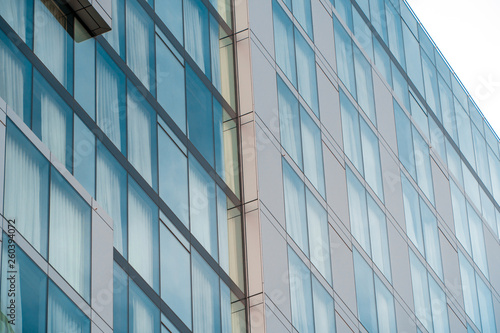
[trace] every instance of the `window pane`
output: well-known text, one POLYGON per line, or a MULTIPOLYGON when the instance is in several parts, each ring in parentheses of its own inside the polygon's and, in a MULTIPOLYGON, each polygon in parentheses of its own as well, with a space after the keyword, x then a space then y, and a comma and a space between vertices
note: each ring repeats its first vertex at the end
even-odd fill
POLYGON ((408 89, 408 83, 394 63, 393 64, 391 61, 393 90, 394 90, 395 94, 403 104, 404 107, 408 110, 410 110, 410 105, 408 89))
POLYGON ((189 228, 189 215, 188 192, 188 173, 187 158, 183 153, 170 138, 161 127, 158 128, 159 142, 159 193, 161 198, 166 202, 169 207, 184 224, 189 228))
POLYGON ((48 320, 47 328, 47 332, 72 332, 90 333, 90 320, 50 279, 49 282, 48 305, 48 312, 47 316, 48 320))
POLYGON ((67 20, 61 10, 55 3, 45 0, 36 0, 35 3, 34 25, 36 29, 34 43, 34 52, 66 89, 71 93, 73 92, 73 38, 68 34, 63 26, 60 22, 67 20))
POLYGON ((289 246, 288 248, 290 288, 290 296, 292 316, 292 325, 300 332, 314 332, 313 311, 311 281, 311 274, 309 270, 301 260, 289 246))
POLYGON ((313 120, 301 106, 302 138, 302 142, 304 158, 304 171, 305 175, 318 190, 322 196, 325 196, 325 188, 323 164, 322 145, 321 133, 320 129, 313 120))
POLYGON ((482 328, 482 332, 496 332, 495 316, 492 298, 492 292, 483 281, 476 273, 476 278, 478 298, 481 317, 482 328))
POLYGON ((293 24, 281 7, 276 1, 273 1, 273 10, 274 32, 275 51, 276 61, 277 64, 285 74, 295 87, 296 85, 296 72, 295 61, 294 38, 293 34, 294 30, 293 24))
POLYGON ((467 203, 467 208, 469 224, 471 241, 472 249, 472 256, 475 262, 481 270, 486 277, 488 277, 488 264, 486 254, 485 243, 483 229, 483 224, 480 218, 469 203, 467 203))
POLYGON ((386 218, 383 212, 370 195, 367 195, 368 211, 369 224, 372 255, 372 259, 377 266, 383 273, 388 280, 391 281, 391 274, 390 259, 388 238, 387 233, 386 218))
POLYGON ((73 173, 75 177, 83 186, 92 197, 95 197, 95 186, 96 164, 95 136, 80 119, 77 115, 74 118, 74 158, 73 173))
POLYGON ((96 199, 113 220, 114 242, 114 247, 127 259, 127 206, 127 173, 123 168, 102 144, 98 142, 97 149, 97 171, 96 194, 96 199))
POLYGON ((328 229, 327 212, 320 203, 309 190, 306 191, 307 211, 307 218, 309 235, 310 253, 310 259, 313 264, 325 278, 330 284, 332 280, 331 268, 330 247, 328 229))
POLYGON ((352 8, 351 2, 348 0, 335 0, 335 8, 339 14, 339 15, 349 28, 349 29, 353 29, 352 8))
POLYGON ((32 46, 33 12, 33 0, 2 0, 0 8, 0 14, 26 44, 31 48, 32 46))
POLYGON ((128 332, 128 276, 120 267, 115 261, 113 264, 113 327, 114 331, 119 332, 128 332))
POLYGON ((434 329, 434 332, 450 332, 448 319, 448 315, 446 297, 445 293, 443 291, 431 276, 429 273, 428 277, 429 281, 429 288, 431 304, 434 329))
POLYGON ((386 9, 388 32, 389 46, 390 50, 403 68, 406 68, 404 51, 403 44, 403 37, 402 32, 401 19, 397 11, 390 2, 386 1, 386 9))
POLYGON ((477 327, 481 327, 480 314, 480 310, 478 304, 478 295, 476 291, 476 286, 474 269, 472 267, 465 257, 464 257, 459 250, 459 257, 461 278, 464 303, 465 310, 468 316, 470 317, 477 327))
POLYGON ((391 63, 389 56, 375 37, 373 37, 374 52, 374 56, 375 60, 374 61, 379 71, 383 76, 389 85, 392 86, 391 63))
POLYGON ((5 326, 7 326, 3 320, 15 319, 15 328, 19 327, 23 329, 23 332, 45 332, 46 325, 47 277, 41 269, 16 245, 9 243, 11 240, 4 232, 3 236, 2 269, 2 275, 5 282, 1 284, 2 306, 2 329, 8 332, 5 326), (8 292, 10 287, 8 276, 12 271, 17 271, 15 283, 16 290, 13 294, 8 292), (7 253, 11 253, 14 245, 15 262, 12 266, 12 258, 10 261, 7 253), (11 310, 7 307, 13 301, 15 302, 14 317, 12 319, 11 310))
POLYGON ((283 81, 279 75, 277 75, 278 99, 279 111, 281 144, 300 168, 302 168, 301 127, 300 129, 299 102, 283 81))
POLYGON ((189 177, 190 209, 191 231, 196 238, 207 251, 211 254, 213 258, 217 260, 218 256, 217 233, 216 206, 215 182, 192 156, 189 157, 189 177))
POLYGON ((353 52, 351 39, 339 21, 334 17, 335 48, 336 52, 337 71, 339 77, 352 95, 356 98, 354 63, 353 58, 353 52))
POLYGON ((385 0, 370 0, 370 4, 371 22, 374 27, 386 44, 388 43, 388 35, 386 19, 385 14, 385 0))
POLYGON ((285 212, 286 228, 287 232, 306 255, 309 254, 308 248, 307 229, 306 212, 305 201, 304 184, 288 163, 283 158, 283 181, 285 205, 285 212))
POLYGON ((112 0, 112 30, 105 34, 104 36, 110 44, 121 57, 121 58, 125 59, 125 0, 112 0))
POLYGON ((161 250, 161 297, 188 327, 191 327, 191 289, 190 254, 186 249, 176 238, 164 224, 160 224, 161 250))
MULTIPOLYGON (((316 65, 314 52, 306 41, 296 29, 295 35, 297 68, 298 90, 300 94, 319 119, 318 99, 316 81, 316 65)), ((307 2, 310 0, 302 0, 307 2)))
POLYGON ((425 94, 427 103, 430 107, 435 113, 439 118, 439 93, 436 68, 434 66, 428 56, 423 53, 422 52, 423 75, 425 86, 425 94))
POLYGON ((156 333, 160 333, 160 311, 155 305, 134 282, 130 281, 129 308, 129 333, 140 333, 145 332, 156 333))
POLYGON ((374 125, 378 124, 377 123, 375 109, 373 90, 372 75, 372 71, 370 63, 366 59, 357 46, 354 46, 354 58, 356 79, 357 93, 357 98, 358 102, 362 109, 369 118, 374 125))
POLYGON ((51 173, 50 200, 49 243, 49 262, 74 289, 79 293, 88 301, 90 300, 90 263, 91 241, 90 237, 91 227, 91 208, 53 167, 51 173))
POLYGON ((452 93, 444 81, 438 76, 438 82, 440 94, 441 107, 442 113, 442 122, 444 127, 456 143, 458 142, 457 137, 458 139, 457 126, 456 128, 454 109, 452 93))
POLYGON ((158 237, 158 208, 154 203, 133 180, 129 176, 128 206, 129 222, 129 262, 152 288, 157 292, 159 288, 159 274, 158 270, 159 260, 158 237))
POLYGON ((411 114, 414 121, 414 122, 424 135, 425 138, 429 138, 429 133, 428 116, 426 112, 423 108, 419 101, 414 97, 414 92, 412 89, 412 93, 410 95, 410 100, 411 114))
POLYGON ((192 280, 193 302, 193 333, 216 333, 221 331, 219 283, 219 277, 202 258, 197 252, 192 252, 192 280))
POLYGON ((481 207, 480 199, 479 186, 478 182, 474 176, 473 175, 470 169, 465 165, 464 161, 461 161, 464 181, 464 187, 465 191, 471 200, 473 204, 477 207, 481 207))
POLYGON ((396 126, 399 158, 404 167, 407 169, 414 179, 416 179, 415 163, 415 159, 413 151, 412 133, 411 124, 409 119, 406 115, 403 110, 395 100, 394 102, 395 120, 396 126))
POLYGON ((214 145, 213 132, 212 97, 208 89, 190 67, 186 67, 186 74, 187 113, 188 121, 188 136, 191 141, 212 166, 214 163, 214 145))
POLYGON ((367 182, 381 200, 383 201, 384 197, 382 181, 382 173, 380 163, 379 142, 377 137, 365 121, 360 117, 361 137, 363 154, 364 176, 367 182))
POLYGON ((407 66, 407 71, 408 75, 419 91, 424 92, 423 80, 421 62, 420 49, 419 44, 414 36, 407 27, 405 24, 402 25, 406 59, 408 64, 412 64, 407 66))
POLYGON ((347 156, 359 172, 363 174, 362 154, 359 123, 358 112, 342 90, 340 92, 340 98, 342 122, 342 126, 344 149, 347 156))
POLYGON ((335 320, 334 301, 332 297, 323 287, 315 277, 312 280, 313 301, 314 309, 314 317, 315 333, 328 333, 335 332, 335 320))
POLYGON ((50 86, 44 78, 36 70, 34 74, 33 103, 33 121, 32 128, 35 133, 47 146, 55 157, 70 171, 72 171, 72 144, 73 137, 72 133, 73 127, 73 112, 56 92, 50 86))
POLYGON ((404 206, 406 226, 407 235, 417 248, 422 255, 425 255, 424 248, 424 243, 422 231, 421 217, 419 207, 419 198, 418 194, 410 182, 402 172, 401 174, 404 206))
POLYGON ((7 127, 6 145, 5 166, 5 190, 4 205, 4 214, 6 218, 12 219, 16 219, 16 228, 33 247, 46 258, 47 252, 48 214, 49 180, 49 163, 44 157, 24 136, 10 120, 8 120, 7 127), (28 205, 24 204, 27 202, 31 203, 28 205))
POLYGON ((358 11, 355 10, 353 13, 353 26, 354 24, 353 31, 355 37, 371 59, 373 61, 373 45, 372 33, 370 29, 363 19, 360 15, 358 11))
POLYGON ((156 146, 157 142, 156 135, 156 113, 129 80, 127 99, 127 119, 128 133, 127 137, 128 141, 128 158, 130 162, 151 186, 155 189, 157 188, 157 151, 156 146))
POLYGON ((125 76, 101 47, 98 47, 97 68, 97 124, 111 141, 120 149, 123 154, 126 154, 126 123, 125 76))
MULTIPOLYGON (((96 77, 95 66, 96 57, 95 50, 96 46, 94 37, 87 40, 75 43, 75 98, 92 119, 95 120, 96 77)), ((83 26, 78 20, 75 20, 75 30, 80 30, 82 34, 85 34, 89 37, 88 33, 83 26)))
MULTIPOLYGON (((0 96, 27 125, 31 125, 31 75, 32 68, 30 64, 17 48, 15 48, 5 34, 0 29, 0 72, 4 74, 0 76, 0 96)), ((9 0, 16 3, 19 0, 9 0)), ((6 16, 1 17, 6 18, 6 16)))
POLYGON ((429 153, 429 148, 427 144, 424 140, 422 136, 413 128, 413 135, 415 154, 415 162, 418 184, 424 193, 431 203, 434 203, 434 194, 432 178, 431 169, 431 165, 429 153))
POLYGON ((420 204, 422 223, 424 237, 425 247, 425 253, 426 259, 429 264, 438 276, 443 280, 443 271, 442 267, 440 246, 439 235, 436 217, 434 215, 422 198, 420 198, 420 204))
POLYGON ((377 313, 375 303, 375 293, 373 279, 373 272, 369 266, 357 251, 354 248, 353 253, 355 275, 356 293, 359 319, 361 323, 368 332, 378 332, 377 325, 377 313))
POLYGON ((352 234, 358 242, 369 255, 371 255, 370 238, 366 202, 365 189, 349 168, 346 169, 350 218, 351 230, 352 234))
POLYGON ((466 208, 466 204, 465 197, 454 182, 450 181, 450 186, 452 202, 454 222, 455 226, 455 231, 457 238, 470 255, 471 253, 471 246, 469 233, 468 220, 466 208))
POLYGON ((378 324, 379 332, 386 332, 397 333, 393 294, 387 289, 387 288, 377 276, 375 276, 375 288, 377 307, 377 312, 378 324))
POLYGON ((428 331, 432 331, 431 303, 430 303, 428 282, 427 279, 427 272, 425 268, 420 261, 410 249, 410 259, 412 280, 414 304, 415 308, 415 313, 417 317, 424 326, 428 331))
POLYGON ((311 0, 292 0, 292 4, 293 14, 299 23, 307 33, 312 40, 313 37, 313 27, 312 23, 311 4, 311 0))
POLYGON ((200 0, 184 0, 184 21, 185 43, 185 49, 208 78, 211 77, 209 34, 208 9, 202 4, 200 0))
POLYGON ((127 0, 126 13, 126 19, 127 31, 126 35, 127 41, 127 64, 131 70, 135 73, 144 86, 155 95, 154 60, 154 24, 150 16, 146 13, 141 5, 135 0, 127 0))
MULTIPOLYGON (((155 10, 160 19, 165 23, 167 27, 181 44, 183 44, 183 23, 182 8, 183 0, 155 0, 155 10)), ((160 94, 157 95, 160 96, 160 94)))
POLYGON ((447 138, 446 140, 446 146, 447 160, 448 168, 458 181, 460 185, 464 186, 462 174, 462 171, 461 160, 457 152, 452 146, 449 140, 447 138))

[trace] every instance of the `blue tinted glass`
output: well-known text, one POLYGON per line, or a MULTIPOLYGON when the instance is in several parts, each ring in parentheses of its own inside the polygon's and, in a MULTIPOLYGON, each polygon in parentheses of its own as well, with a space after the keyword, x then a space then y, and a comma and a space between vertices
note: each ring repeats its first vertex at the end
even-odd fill
POLYGON ((313 300, 314 310, 314 318, 315 332, 320 333, 326 333, 335 332, 335 320, 334 301, 331 295, 327 292, 316 278, 313 278, 312 281, 313 300))
POLYGON ((373 60, 373 44, 372 33, 370 29, 359 13, 356 9, 353 13, 353 25, 354 25, 353 29, 354 35, 362 47, 371 59, 373 60))
POLYGON ((218 276, 202 258, 198 253, 193 251, 192 254, 192 284, 193 306, 193 332, 214 333, 221 332, 220 305, 219 282, 218 276))
POLYGON ((160 310, 155 305, 134 282, 130 281, 129 286, 129 298, 128 302, 129 308, 129 333, 141 333, 145 332, 152 333, 160 333, 160 310))
POLYGON ((188 227, 189 225, 188 187, 188 175, 187 158, 164 131, 163 129, 158 128, 159 140, 159 190, 160 196, 167 204, 181 221, 188 227))
POLYGON ((395 333, 397 332, 396 323, 393 295, 391 293, 383 283, 378 277, 375 275, 375 288, 377 308, 378 327, 380 332, 386 332, 395 333))
POLYGON ((208 78, 211 78, 209 31, 209 20, 208 11, 204 4, 199 0, 184 0, 184 21, 185 43, 185 49, 208 78))
POLYGON ((33 247, 45 257, 47 253, 48 213, 49 181, 49 163, 45 158, 26 138, 9 119, 7 125, 5 165, 5 183, 4 214, 7 219, 16 219, 16 228, 33 247), (26 205, 27 200, 30 204, 26 205))
POLYGON ((425 91, 426 101, 435 114, 440 118, 440 111, 439 104, 440 106, 439 96, 439 92, 436 69, 432 63, 428 56, 422 53, 423 77, 425 86, 425 91))
POLYGON ((374 96, 373 92, 372 75, 372 69, 369 63, 358 48, 357 46, 354 46, 354 59, 356 75, 357 97, 358 103, 374 125, 377 124, 375 111, 374 96))
POLYGON ((391 62, 392 73, 392 77, 393 89, 395 94, 403 104, 404 107, 408 110, 410 110, 410 105, 408 89, 408 84, 406 80, 401 73, 397 68, 395 64, 391 62))
POLYGON ((443 80, 439 77, 438 83, 439 87, 440 94, 442 123, 444 127, 455 142, 458 142, 458 134, 455 119, 454 107, 452 93, 450 89, 443 80))
POLYGON ((387 21, 388 31, 389 47, 391 51, 402 67, 406 68, 404 51, 403 44, 403 40, 401 20, 400 16, 396 10, 390 2, 386 2, 386 7, 387 21))
POLYGON ((416 179, 415 160, 413 149, 412 134, 412 126, 409 119, 403 110, 395 100, 394 102, 394 106, 396 129, 397 134, 398 148, 399 158, 404 167, 408 170, 412 177, 416 179))
POLYGON ((355 76, 353 54, 352 43, 351 39, 346 30, 342 27, 341 23, 335 18, 334 19, 335 47, 336 53, 337 71, 339 77, 352 95, 356 98, 355 76))
POLYGON ((335 8, 339 14, 340 18, 344 21, 351 30, 353 29, 353 25, 352 8, 351 2, 348 0, 335 0, 335 8))
POLYGON ((422 223, 425 247, 425 251, 426 259, 430 266, 436 273, 440 279, 443 279, 443 272, 441 258, 441 253, 438 228, 436 218, 422 198, 420 198, 420 206, 422 223))
POLYGON ((427 277, 427 272, 424 266, 412 251, 410 249, 410 261, 412 281, 413 294, 414 302, 415 309, 419 309, 416 312, 416 316, 428 331, 432 331, 432 323, 431 302, 429 293, 429 289, 427 277))
POLYGON ((125 51, 126 53, 125 44, 125 0, 112 0, 112 27, 111 31, 107 32, 104 36, 110 44, 120 56, 121 58, 125 59, 125 51))
POLYGON ((274 32, 275 51, 276 61, 277 64, 295 87, 297 82, 295 60, 294 37, 294 29, 293 24, 281 7, 276 1, 273 1, 273 10, 274 32))
POLYGON ((95 136, 80 119, 77 115, 74 118, 74 166, 73 173, 75 177, 83 186, 92 197, 95 197, 95 185, 96 163, 95 136))
POLYGON ((188 251, 177 239, 163 223, 160 226, 161 265, 161 297, 188 327, 191 327, 191 288, 190 255, 188 251))
POLYGON ((385 10, 385 0, 370 0, 371 18, 371 22, 374 27, 386 44, 388 43, 388 29, 386 21, 385 10))
POLYGON ((302 141, 304 160, 304 172, 306 176, 320 193, 323 196, 325 196, 325 189, 323 161, 322 146, 321 133, 320 129, 306 111, 301 106, 302 137, 302 141))
POLYGON ((156 113, 143 96, 129 81, 127 99, 127 120, 128 158, 130 162, 150 185, 157 190, 157 160, 156 113))
POLYGON ((455 224, 455 233, 457 238, 469 254, 471 254, 471 247, 469 231, 465 197, 459 189, 455 182, 450 181, 450 187, 452 203, 454 224, 455 224))
POLYGON ((281 144, 299 167, 302 169, 302 153, 300 129, 299 103, 297 99, 286 85, 279 75, 277 75, 278 97, 281 144))
POLYGON ((15 48, 5 34, 0 29, 0 72, 3 73, 0 77, 0 96, 29 127, 31 124, 31 75, 32 69, 31 65, 17 48, 15 48))
POLYGON ((126 11, 126 19, 127 31, 126 36, 127 52, 126 57, 128 66, 136 75, 145 87, 155 96, 155 90, 154 37, 154 24, 152 19, 144 10, 137 0, 127 0, 126 11))
POLYGON ((189 169, 190 213, 191 231, 196 238, 216 260, 218 258, 217 231, 215 182, 196 160, 191 155, 189 159, 189 169))
POLYGON ((2 4, 0 7, 0 14, 3 18, 14 30, 25 43, 32 49, 33 37, 33 0, 1 0, 2 4))
POLYGON ((358 307, 358 313, 361 323, 368 332, 378 332, 376 307, 375 302, 375 291, 373 279, 373 272, 366 262, 361 256, 358 251, 354 249, 353 254, 355 278, 356 290, 356 295, 358 307))
POLYGON ((328 232, 328 220, 327 211, 308 189, 306 193, 308 232, 309 232, 310 255, 311 261, 330 284, 332 280, 331 268, 330 247, 328 232))
POLYGON ((370 239, 368 219, 366 201, 365 190, 359 181, 348 167, 346 170, 347 179, 348 199, 350 219, 351 229, 351 233, 365 251, 367 253, 371 255, 370 239))
POLYGON ((401 173, 404 206, 406 226, 406 231, 408 236, 423 256, 425 255, 424 248, 424 242, 423 238, 421 217, 420 213, 419 204, 419 197, 417 192, 413 186, 403 173, 401 173))
POLYGON ((126 154, 126 92, 125 94, 126 84, 125 76, 123 73, 104 50, 98 46, 97 67, 97 94, 96 98, 97 102, 97 124, 103 131, 106 135, 125 156, 126 154))
POLYGON ((476 272, 476 278, 477 290, 480 312, 482 328, 482 332, 496 332, 495 316, 493 303, 492 298, 492 292, 479 276, 476 272))
POLYGON ((120 267, 115 261, 113 264, 113 328, 115 332, 128 332, 128 279, 127 275, 120 267))
POLYGON ((429 288, 430 298, 431 302, 432 316, 434 328, 434 332, 450 332, 448 318, 448 314, 446 298, 445 294, 441 288, 430 274, 428 274, 429 288))
POLYGON ((365 179, 371 188, 373 189, 380 200, 384 201, 384 195, 382 181, 382 174, 380 162, 379 143, 377 136, 371 129, 364 119, 360 117, 361 138, 363 155, 364 175, 365 179))
POLYGON ((72 168, 73 112, 63 100, 51 87, 37 70, 34 74, 33 97, 33 119, 32 130, 48 147, 53 155, 71 172, 72 168))
POLYGON ((188 129, 188 136, 190 140, 210 164, 214 165, 214 150, 213 127, 212 102, 212 97, 208 89, 198 77, 191 69, 190 67, 186 67, 186 83, 187 105, 188 129))
POLYGON ((156 38, 157 58, 156 67, 157 65, 157 98, 159 103, 167 112, 174 121, 181 129, 185 134, 186 130, 186 113, 184 68, 167 46, 159 37, 156 38))
POLYGON ((73 60, 74 42, 72 37, 58 20, 57 17, 61 16, 61 11, 55 3, 36 0, 35 3, 34 25, 35 29, 34 37, 34 52, 66 89, 72 94, 73 92, 73 60))
POLYGON ((292 316, 292 325, 300 332, 314 332, 313 309, 311 281, 311 274, 309 270, 306 266, 290 247, 288 247, 289 268, 290 286, 290 296, 292 316))
POLYGON ((474 261, 486 277, 490 276, 489 275, 488 264, 486 251, 485 244, 483 228, 483 224, 480 218, 469 203, 467 203, 467 208, 469 224, 470 235, 472 248, 472 256, 474 261))
POLYGON ((306 255, 309 255, 307 232, 306 208, 305 201, 304 184, 288 163, 283 158, 283 181, 285 205, 285 209, 286 229, 288 233, 306 255))
POLYGON ((129 176, 128 185, 129 183, 128 199, 129 235, 128 239, 129 251, 129 262, 151 287, 158 292, 159 288, 159 243, 158 208, 154 203, 134 181, 129 176))
MULTIPOLYGON (((160 18, 166 25, 180 43, 183 44, 183 21, 182 8, 183 0, 155 0, 155 10, 157 14, 160 18)), ((160 94, 157 95, 160 96, 160 94)))
MULTIPOLYGON (((1 284, 2 288, 2 317, 6 316, 8 320, 14 320, 16 327, 22 327, 23 332, 45 332, 46 317, 47 285, 47 277, 39 267, 16 245, 8 242, 11 240, 4 232, 3 239, 2 277, 5 282, 1 284), (14 281, 17 290, 13 294, 8 292, 9 288, 14 281), (13 253, 15 250, 15 260, 9 259, 8 254, 13 253), (16 272, 14 279, 10 279, 13 270, 16 272), (14 309, 9 309, 9 305, 14 301, 14 309)), ((4 328, 4 322, 2 322, 2 328, 4 328)))
POLYGON ((49 279, 48 313, 47 316, 48 320, 47 327, 47 332, 72 332, 70 331, 85 333, 90 333, 90 319, 49 279))
POLYGON ((477 327, 481 327, 480 310, 478 304, 478 294, 476 288, 476 275, 472 266, 462 254, 459 250, 459 255, 460 271, 462 286, 464 306, 466 314, 470 317, 477 327))
POLYGON ((319 118, 318 100, 316 80, 316 69, 315 56, 314 52, 300 33, 296 30, 295 34, 296 48, 296 58, 298 66, 297 67, 298 89, 299 93, 317 116, 319 118))
POLYGON ((415 164, 417 176, 418 184, 421 189, 433 205, 434 203, 434 191, 432 179, 431 168, 431 164, 429 152, 429 147, 422 136, 413 128, 413 134, 415 154, 415 164))
POLYGON ((363 166, 359 120, 359 116, 357 111, 349 99, 344 93, 343 90, 340 90, 340 101, 342 121, 342 128, 344 148, 346 155, 360 173, 363 173, 363 166))
POLYGON ((87 203, 53 167, 51 171, 49 226, 49 262, 70 285, 84 298, 88 301, 90 300, 90 287, 91 223, 91 208, 87 203))
POLYGON ((95 91, 96 87, 95 74, 95 39, 92 38, 75 44, 75 98, 78 102, 89 115, 93 119, 95 120, 95 99, 96 95, 95 91))
POLYGON ((376 203, 371 196, 367 194, 368 215, 370 230, 370 239, 372 254, 372 258, 374 262, 383 273, 388 280, 391 281, 391 272, 389 247, 387 231, 386 218, 383 211, 376 203))
POLYGON ((311 4, 311 0, 292 0, 292 6, 293 14, 299 23, 307 33, 312 40, 313 37, 313 27, 312 23, 311 4))
POLYGON ((375 37, 373 39, 375 64, 377 68, 381 73, 389 85, 392 86, 391 63, 390 59, 388 55, 384 49, 375 37))
POLYGON ((414 36, 407 27, 406 25, 403 25, 403 32, 405 51, 405 55, 407 63, 412 65, 407 65, 407 71, 408 75, 417 88, 420 92, 424 92, 423 83, 422 69, 421 64, 420 47, 418 42, 414 36))
POLYGON ((114 247, 127 259, 127 178, 127 173, 123 168, 102 144, 99 142, 97 146, 97 162, 96 197, 97 201, 113 220, 114 242, 114 247))

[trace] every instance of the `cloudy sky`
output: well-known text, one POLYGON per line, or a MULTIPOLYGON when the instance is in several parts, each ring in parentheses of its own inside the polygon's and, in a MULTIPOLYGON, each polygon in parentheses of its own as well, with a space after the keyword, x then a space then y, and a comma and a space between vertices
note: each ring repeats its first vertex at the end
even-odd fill
POLYGON ((496 132, 500 137, 500 21, 498 17, 500 10, 500 0, 407 0, 410 5, 454 70, 496 132))

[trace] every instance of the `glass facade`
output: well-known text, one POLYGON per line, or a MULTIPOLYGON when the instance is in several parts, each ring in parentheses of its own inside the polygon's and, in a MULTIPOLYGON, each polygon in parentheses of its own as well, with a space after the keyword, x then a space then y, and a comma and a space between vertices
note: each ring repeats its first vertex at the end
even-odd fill
POLYGON ((100 33, 70 1, 40 0, 0 0, 0 207, 2 211, 0 332, 248 332, 496 332, 500 324, 500 271, 495 260, 500 254, 500 141, 405 0, 95 0, 83 12, 106 16, 112 30, 100 33))

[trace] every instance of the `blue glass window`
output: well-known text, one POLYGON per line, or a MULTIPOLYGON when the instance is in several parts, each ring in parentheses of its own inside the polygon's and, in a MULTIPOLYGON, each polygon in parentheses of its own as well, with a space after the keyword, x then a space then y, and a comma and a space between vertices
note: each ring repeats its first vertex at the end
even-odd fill
POLYGON ((157 14, 160 18, 166 25, 180 43, 183 44, 183 40, 184 35, 183 30, 183 17, 182 12, 183 0, 155 0, 155 10, 157 14))
POLYGON ((373 38, 375 65, 376 63, 377 68, 383 76, 389 85, 392 86, 392 82, 391 63, 390 59, 388 55, 384 49, 375 37, 373 38))
POLYGON ((49 176, 49 163, 41 153, 29 142, 15 125, 9 119, 7 125, 5 167, 5 182, 4 213, 5 217, 16 220, 16 228, 33 247, 46 258, 47 252, 48 218, 49 176), (26 205, 25 202, 30 202, 30 205, 26 205))
POLYGON ((361 139, 358 113, 354 106, 344 92, 340 89, 340 101, 342 121, 342 127, 344 150, 349 159, 360 173, 363 173, 363 159, 361 145, 361 139))
POLYGON ((339 77, 344 84, 352 95, 356 98, 356 87, 354 65, 352 42, 350 37, 347 32, 338 20, 334 17, 335 48, 336 52, 337 72, 339 77))
POLYGON ((313 36, 313 29, 311 9, 311 0, 292 0, 292 6, 293 14, 299 23, 309 36, 312 40, 313 36))
POLYGON ((358 316, 361 323, 368 332, 378 332, 377 317, 377 310, 375 300, 375 291, 373 279, 373 272, 370 267, 362 257, 357 250, 353 249, 354 268, 355 276, 356 294, 358 309, 358 316))
POLYGON ((275 51, 276 63, 295 87, 296 85, 297 76, 295 62, 294 29, 293 24, 281 7, 276 1, 273 1, 273 11, 274 33, 275 51))
POLYGON ((382 174, 380 161, 380 157, 378 137, 376 135, 362 117, 360 117, 361 140, 363 156, 364 174, 364 178, 380 199, 383 201, 384 195, 382 181, 382 174))
MULTIPOLYGON (((318 100, 316 80, 316 65, 314 52, 306 41, 296 29, 295 34, 297 70, 298 88, 299 93, 317 116, 319 118, 318 100)), ((310 0, 303 0, 306 1, 310 0)))
POLYGON ((401 19, 397 11, 389 1, 387 1, 386 6, 387 26, 389 45, 390 50, 401 66, 404 68, 406 67, 405 61, 405 57, 403 45, 403 39, 402 30, 401 19))
POLYGON ((324 172, 323 163, 322 142, 320 129, 306 111, 301 106, 301 127, 304 162, 304 172, 306 176, 323 197, 325 196, 325 191, 324 172))
POLYGON ((47 326, 47 332, 67 332, 74 331, 84 333, 90 333, 90 320, 58 287, 51 281, 49 281, 48 306, 48 312, 47 317, 48 321, 47 326))
POLYGON ((357 46, 354 45, 354 59, 356 79, 357 93, 357 99, 359 104, 365 113, 369 118, 374 125, 378 124, 377 123, 375 111, 375 106, 373 90, 372 75, 372 70, 370 64, 366 59, 357 46))
POLYGON ((102 48, 98 46, 97 67, 97 94, 96 98, 97 102, 97 123, 106 135, 125 156, 126 153, 126 96, 125 89, 126 81, 125 76, 118 67, 102 48))
MULTIPOLYGON (((27 125, 31 126, 31 95, 32 69, 31 64, 17 48, 16 49, 4 33, 0 29, 0 72, 3 73, 0 77, 0 96, 27 125)), ((4 5, 0 7, 5 8, 4 5)))
POLYGON ((191 56, 198 66, 205 74, 209 79, 211 76, 209 31, 209 20, 208 11, 204 4, 199 0, 184 0, 184 24, 185 44, 185 48, 189 55, 191 56))
POLYGON ((313 310, 313 306, 311 282, 311 274, 309 270, 306 266, 290 247, 288 247, 288 253, 290 285, 290 296, 292 316, 292 325, 300 332, 314 332, 313 310))
POLYGON ((33 27, 33 0, 1 0, 0 14, 26 44, 32 49, 33 27))
POLYGON ((140 333, 145 332, 156 333, 160 333, 160 310, 155 305, 134 282, 130 281, 129 286, 129 302, 128 300, 129 308, 129 333, 140 333))
MULTIPOLYGON (((157 57, 156 55, 157 96, 158 102, 166 111, 183 132, 186 133, 186 113, 185 90, 185 74, 183 65, 179 61, 164 42, 158 36, 156 39, 157 57)), ((162 0, 160 3, 168 3, 169 1, 162 0)))
POLYGON ((91 244, 91 208, 84 200, 56 170, 52 167, 51 172, 49 224, 49 262, 74 289, 88 301, 90 300, 90 266, 91 244))
POLYGON ((111 31, 107 32, 104 36, 110 44, 120 56, 124 60, 126 51, 125 46, 125 0, 112 0, 112 27, 111 31))
POLYGON ((399 159, 403 165, 415 180, 416 179, 415 158, 413 150, 412 127, 411 123, 409 119, 403 110, 395 100, 394 102, 395 119, 396 127, 399 159))
POLYGON ((115 261, 113 264, 113 327, 114 331, 119 332, 128 332, 128 277, 126 273, 120 268, 115 261))
POLYGON ((286 85, 279 75, 277 75, 278 95, 279 114, 280 124, 280 134, 282 146, 297 164, 302 169, 302 153, 300 127, 299 105, 298 101, 291 91, 286 85))
POLYGON ((324 333, 335 332, 335 320, 334 301, 331 295, 329 294, 315 277, 313 277, 312 280, 313 303, 314 309, 314 318, 315 332, 320 333, 324 333))
POLYGON ((73 173, 75 177, 83 186, 92 197, 95 197, 95 186, 96 164, 96 148, 95 150, 96 140, 94 135, 80 119, 78 116, 74 116, 74 142, 73 153, 74 151, 73 173))
POLYGON ((373 42, 372 33, 369 27, 365 21, 364 21, 359 12, 355 10, 353 13, 353 32, 355 37, 358 41, 361 46, 373 61, 373 42))
POLYGON ((352 6, 350 0, 335 0, 335 8, 337 12, 338 12, 340 17, 346 24, 350 30, 353 30, 352 6))
MULTIPOLYGON (((78 102, 89 115, 93 119, 95 120, 95 104, 96 92, 95 94, 96 85, 95 56, 96 58, 95 49, 95 38, 90 38, 87 40, 75 43, 75 98, 78 102)), ((76 20, 75 26, 82 30, 86 29, 76 20)))

